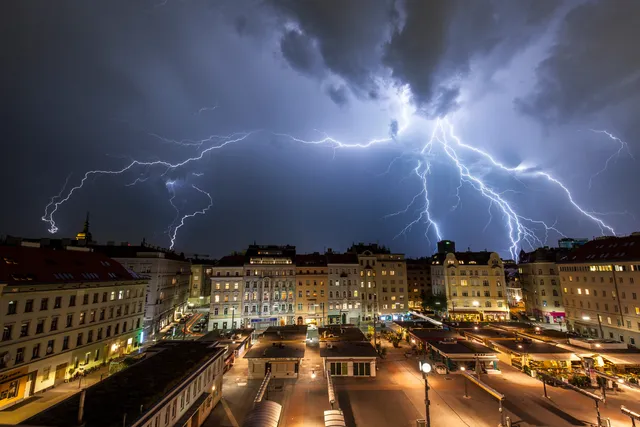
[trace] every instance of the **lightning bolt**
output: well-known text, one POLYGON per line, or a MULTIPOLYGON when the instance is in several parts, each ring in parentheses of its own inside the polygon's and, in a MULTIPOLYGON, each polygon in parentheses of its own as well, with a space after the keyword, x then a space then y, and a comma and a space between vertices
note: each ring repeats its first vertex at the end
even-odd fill
POLYGON ((194 189, 207 196, 209 200, 209 203, 207 207, 203 209, 190 214, 184 215, 181 219, 180 223, 174 230, 171 239, 170 249, 173 249, 175 243, 176 237, 178 231, 184 224, 186 219, 194 217, 198 215, 203 215, 213 206, 213 201, 211 195, 207 192, 201 189, 194 185, 191 185, 194 189))
POLYGON ((59 200, 64 192, 68 184, 70 178, 72 174, 69 173, 66 178, 63 186, 59 193, 51 198, 49 202, 45 207, 44 213, 41 219, 46 222, 50 223, 50 229, 55 229, 54 233, 58 230, 52 220, 47 219, 49 214, 48 213, 49 208, 56 203, 56 200, 59 200))
POLYGON ((634 161, 635 159, 631 152, 627 143, 606 130, 600 130, 588 129, 592 132, 597 133, 604 134, 610 139, 616 142, 620 145, 617 151, 607 158, 603 167, 603 168, 590 177, 588 186, 590 190, 592 186, 592 181, 599 175, 607 170, 610 162, 615 158, 619 158, 623 150, 626 149, 627 152, 634 161))
POLYGON ((250 136, 255 132, 247 132, 235 138, 230 138, 219 144, 211 146, 203 150, 196 156, 188 158, 180 162, 174 163, 161 160, 153 161, 144 161, 134 160, 124 167, 116 170, 92 170, 85 173, 79 184, 71 188, 62 199, 61 197, 64 193, 66 186, 61 190, 59 197, 54 197, 56 201, 48 205, 42 220, 49 224, 49 232, 54 234, 59 230, 54 219, 54 215, 60 207, 70 199, 76 191, 82 189, 87 180, 92 177, 107 175, 121 175, 137 167, 146 167, 161 166, 167 169, 165 172, 179 168, 203 159, 206 154, 212 151, 223 148, 230 144, 242 141, 250 136), (48 210, 52 207, 51 211, 48 210))
POLYGON ((197 115, 201 115, 204 112, 209 111, 213 111, 217 109, 218 107, 218 105, 214 105, 216 106, 208 107, 203 107, 198 110, 195 114, 197 115))
POLYGON ((169 202, 176 212, 173 220, 168 227, 166 233, 170 236, 172 235, 171 231, 177 221, 180 214, 179 208, 174 204, 174 200, 176 196, 175 187, 175 181, 167 181, 166 185, 171 195, 169 202))

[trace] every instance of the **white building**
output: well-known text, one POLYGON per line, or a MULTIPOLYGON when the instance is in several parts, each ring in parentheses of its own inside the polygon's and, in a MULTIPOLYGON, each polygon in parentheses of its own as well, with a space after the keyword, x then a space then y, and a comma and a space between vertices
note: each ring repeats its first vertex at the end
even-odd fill
POLYGON ((257 295, 253 295, 250 291, 244 289, 244 255, 232 255, 221 258, 212 268, 211 287, 211 297, 209 321, 209 330, 220 329, 226 330, 240 328, 243 324, 243 315, 248 315, 248 311, 252 297, 257 299, 257 295), (248 303, 243 305, 243 298, 248 303))
POLYGON ((43 426, 63 426, 85 425, 95 427, 109 427, 117 425, 126 425, 132 427, 196 427, 200 427, 221 398, 225 348, 210 342, 192 341, 165 341, 154 346, 147 350, 147 357, 136 364, 112 376, 108 379, 86 390, 82 423, 78 423, 77 418, 79 402, 79 393, 25 421, 25 424, 43 426), (126 393, 132 389, 136 393, 126 393))
POLYGON ((3 331, 0 349, 0 407, 9 406, 36 393, 61 383, 73 373, 98 365, 136 349, 143 338, 142 321, 147 280, 126 269, 118 263, 102 254, 93 252, 88 248, 70 247, 66 250, 62 249, 41 248, 31 243, 32 247, 16 246, 0 246, 0 321, 3 331))
POLYGON ((358 258, 356 254, 350 253, 341 254, 331 252, 327 253, 328 261, 328 324, 358 324, 361 319, 361 306, 362 302, 361 289, 359 285, 360 278, 358 258))
POLYGON ((148 276, 148 281, 144 314, 144 322, 145 336, 149 338, 154 336, 176 319, 176 314, 186 311, 188 301, 191 270, 190 262, 181 255, 161 249, 148 246, 143 244, 142 246, 94 246, 95 250, 102 252, 138 274, 148 276))

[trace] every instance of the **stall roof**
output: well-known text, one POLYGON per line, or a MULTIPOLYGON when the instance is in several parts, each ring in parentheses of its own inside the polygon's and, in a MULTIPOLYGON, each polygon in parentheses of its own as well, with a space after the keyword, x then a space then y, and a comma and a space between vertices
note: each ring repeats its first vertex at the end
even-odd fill
POLYGON ((242 427, 276 427, 278 426, 282 410, 282 406, 274 401, 263 400, 255 405, 251 411, 247 415, 243 423, 242 427))
POLYGON ((579 349, 583 351, 578 352, 578 356, 582 358, 587 357, 595 357, 600 356, 607 360, 615 365, 640 365, 640 350, 635 349, 621 350, 609 350, 605 352, 601 352, 597 353, 585 351, 585 349, 579 349))
POLYGON ((533 341, 529 342, 513 340, 504 340, 500 341, 492 341, 493 344, 516 354, 527 354, 532 360, 581 360, 570 351, 564 348, 546 343, 533 341))
POLYGON ((245 354, 244 358, 250 359, 253 358, 259 358, 276 359, 281 358, 285 359, 296 358, 300 359, 304 357, 305 351, 305 344, 296 342, 260 342, 255 345, 245 354))
POLYGON ((444 355, 451 355, 455 354, 470 355, 478 354, 493 355, 497 354, 498 352, 481 344, 465 340, 459 340, 454 342, 436 342, 430 343, 430 346, 434 348, 444 355))
POLYGON ((330 326, 328 327, 322 327, 318 328, 320 341, 364 341, 366 338, 362 331, 356 327, 334 326, 330 326), (324 336, 325 331, 327 336, 324 336))
POLYGON ((373 358, 377 357, 377 352, 369 341, 353 342, 343 342, 339 342, 321 343, 320 356, 329 358, 350 357, 362 357, 373 358))
POLYGON ((482 339, 501 339, 499 340, 508 339, 515 339, 516 335, 510 331, 506 331, 489 327, 478 327, 477 331, 475 328, 467 329, 461 329, 459 330, 463 335, 468 336, 470 335, 482 339))
POLYGON ((435 340, 435 341, 447 339, 459 338, 460 336, 457 332, 440 329, 432 329, 416 328, 409 331, 409 335, 410 334, 416 337, 421 340, 426 341, 430 341, 435 340))

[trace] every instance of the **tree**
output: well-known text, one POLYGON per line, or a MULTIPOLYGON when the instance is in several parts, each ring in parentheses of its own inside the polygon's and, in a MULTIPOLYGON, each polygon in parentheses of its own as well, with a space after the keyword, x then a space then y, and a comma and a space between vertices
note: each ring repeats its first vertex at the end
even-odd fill
POLYGON ((423 291, 421 296, 423 300, 422 305, 424 310, 431 310, 435 312, 441 312, 447 310, 447 299, 445 295, 426 295, 423 291))

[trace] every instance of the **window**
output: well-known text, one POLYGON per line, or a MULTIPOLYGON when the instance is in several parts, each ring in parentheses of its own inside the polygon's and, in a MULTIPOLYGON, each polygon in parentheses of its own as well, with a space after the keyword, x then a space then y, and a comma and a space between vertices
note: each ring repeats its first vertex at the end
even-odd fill
POLYGON ((5 325, 3 329, 2 341, 12 340, 12 335, 13 325, 5 325))
POLYGON ((369 376, 371 375, 370 370, 370 363, 355 363, 354 361, 353 366, 353 375, 356 376, 369 376))
POLYGON ((63 339, 62 351, 63 350, 67 350, 69 347, 69 336, 65 336, 63 339))
POLYGON ((20 332, 20 337, 24 337, 28 336, 29 332, 29 322, 22 322, 20 332))
POLYGON ((63 297, 57 296, 59 297, 55 297, 54 304, 54 309, 58 309, 61 308, 62 298, 63 297))
POLYGON ((76 346, 82 346, 83 344, 83 333, 78 333, 77 337, 76 346))
POLYGON ((79 324, 81 325, 85 324, 85 317, 86 313, 85 312, 81 312, 80 315, 79 320, 79 324))
POLYGON ((93 342, 93 332, 95 331, 91 330, 88 332, 87 343, 89 343, 93 342))
POLYGON ((18 348, 16 354, 15 363, 16 365, 24 362, 24 355, 25 347, 20 347, 22 348, 18 348))
POLYGON ((68 328, 73 326, 73 315, 72 313, 67 315, 66 326, 68 328))
POLYGON ((48 298, 42 298, 41 301, 40 309, 41 311, 49 309, 48 308, 48 298))
POLYGON ((39 319, 36 325, 36 334, 40 334, 44 332, 45 319, 39 319))
POLYGON ((32 359, 35 359, 40 357, 40 344, 38 343, 34 345, 32 351, 32 359))
POLYGON ((92 303, 94 304, 98 303, 99 295, 98 293, 94 293, 93 296, 93 297, 92 303))
POLYGON ((69 307, 72 307, 76 305, 76 297, 75 295, 71 295, 69 299, 69 307))
POLYGON ((84 295, 83 296, 83 305, 87 305, 89 302, 89 296, 90 295, 86 294, 84 295))
POLYGON ((344 362, 331 362, 330 365, 331 375, 334 376, 344 376, 348 375, 348 363, 344 362))

